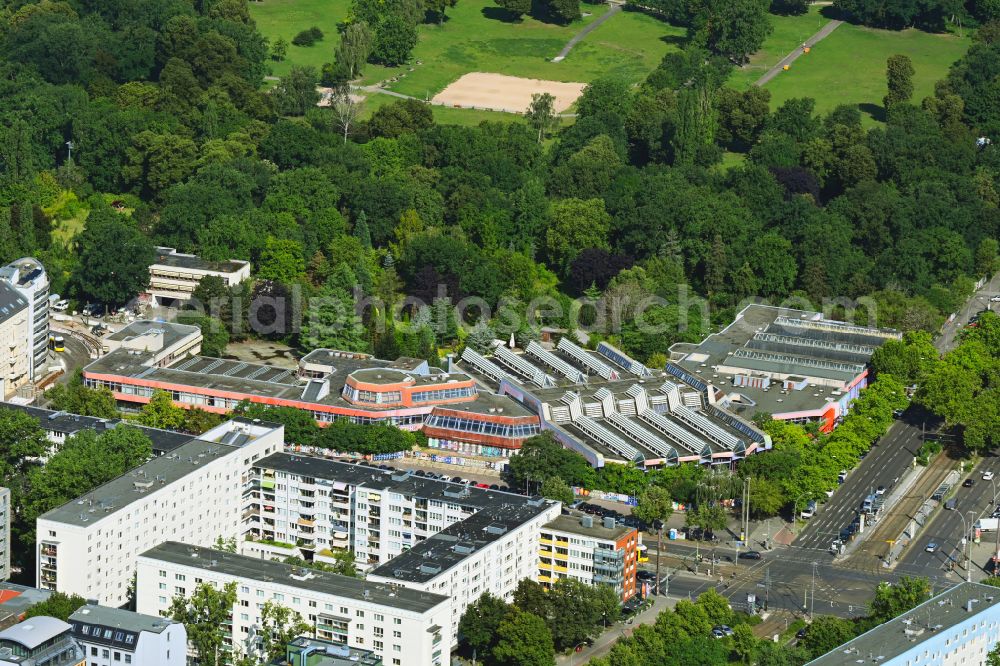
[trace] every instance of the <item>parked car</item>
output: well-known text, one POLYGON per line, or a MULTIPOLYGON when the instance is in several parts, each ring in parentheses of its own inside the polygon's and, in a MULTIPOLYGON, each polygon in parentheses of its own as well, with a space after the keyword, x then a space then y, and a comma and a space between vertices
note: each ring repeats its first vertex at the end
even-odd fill
POLYGON ((762 555, 759 551, 755 551, 751 550, 739 554, 739 559, 756 560, 762 560, 762 555))
POLYGON ((713 627, 713 632, 717 630, 722 632, 726 636, 732 636, 734 633, 733 629, 726 625, 717 625, 713 627))
POLYGON ((68 308, 69 302, 66 298, 58 301, 51 306, 51 309, 57 312, 64 312, 68 308))
POLYGON ((963 482, 962 487, 966 488, 970 488, 974 486, 975 482, 973 478, 968 478, 963 482))
POLYGON ((989 298, 990 302, 1000 302, 1000 295, 996 295, 989 298))
POLYGON ((925 546, 925 551, 929 553, 935 553, 938 549, 938 544, 934 542, 930 542, 925 546))
POLYGON ((994 477, 994 472, 992 471, 985 471, 982 475, 982 480, 987 481, 991 481, 994 477))
POLYGON ((886 487, 882 485, 879 485, 876 490, 876 495, 879 496, 884 495, 886 491, 886 487))

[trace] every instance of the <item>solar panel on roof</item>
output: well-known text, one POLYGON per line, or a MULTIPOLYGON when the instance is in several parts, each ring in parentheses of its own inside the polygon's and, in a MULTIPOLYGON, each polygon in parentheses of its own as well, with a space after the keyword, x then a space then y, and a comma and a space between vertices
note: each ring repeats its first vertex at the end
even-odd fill
POLYGON ((491 361, 469 347, 466 347, 462 355, 462 360, 471 364, 479 372, 491 379, 498 382, 511 378, 509 374, 504 371, 491 361))
POLYGON ((639 418, 659 432, 665 434, 673 441, 692 453, 703 455, 706 448, 710 449, 706 442, 668 418, 649 409, 638 414, 639 418))
POLYGON ((553 368, 575 383, 585 383, 587 375, 542 347, 536 341, 530 341, 525 351, 529 354, 537 358, 548 366, 553 368))
POLYGON ((605 379, 611 380, 615 380, 619 378, 618 373, 610 366, 602 362, 586 351, 570 341, 565 337, 559 339, 557 348, 585 366, 589 369, 605 379))
POLYGON ((545 373, 520 356, 501 345, 494 348, 494 356, 516 371, 530 379, 534 383, 542 388, 552 387, 556 385, 555 379, 545 373))
POLYGON ((598 353, 638 376, 644 377, 652 375, 651 371, 642 364, 608 343, 602 341, 597 348, 598 353))

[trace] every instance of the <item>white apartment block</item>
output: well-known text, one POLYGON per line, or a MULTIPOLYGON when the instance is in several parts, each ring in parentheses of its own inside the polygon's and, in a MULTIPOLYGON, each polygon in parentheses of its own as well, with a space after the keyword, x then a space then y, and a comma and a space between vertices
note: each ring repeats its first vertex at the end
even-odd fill
POLYGON ((10 489, 6 488, 0 487, 0 581, 4 581, 8 580, 10 576, 11 558, 10 550, 11 544, 11 494, 10 489))
POLYGON ((32 344, 30 324, 30 308, 28 302, 18 290, 0 277, 0 393, 5 399, 15 395, 20 387, 28 383, 33 375, 32 356, 32 344))
POLYGON ((451 637, 456 637, 458 621, 467 606, 487 591, 508 601, 521 578, 537 578, 540 533, 544 525, 560 515, 560 503, 421 477, 402 471, 387 471, 368 466, 281 453, 259 460, 247 506, 247 532, 267 542, 246 542, 243 553, 264 557, 293 556, 323 559, 326 551, 345 547, 354 551, 360 568, 368 570, 368 579, 452 597, 451 637))
POLYGON ((0 278, 16 290, 25 300, 28 305, 29 334, 27 333, 26 343, 29 351, 28 371, 30 380, 40 380, 46 372, 48 349, 49 327, 48 311, 49 281, 44 268, 38 260, 30 257, 25 257, 12 262, 0 269, 0 278))
POLYGON ((147 615, 121 609, 87 604, 70 615, 68 621, 72 626, 72 635, 84 652, 87 666, 121 666, 131 664, 146 666, 185 666, 187 651, 187 633, 183 624, 164 617, 147 615))
POLYGON ((138 555, 167 540, 180 540, 193 544, 213 544, 218 537, 243 539, 242 509, 244 486, 249 484, 249 471, 255 462, 283 447, 283 427, 235 418, 166 454, 152 459, 124 475, 37 518, 37 587, 79 595, 108 606, 121 606, 127 601, 138 555))
POLYGON ((142 554, 138 560, 137 610, 143 613, 158 615, 167 609, 174 595, 189 596, 200 582, 220 588, 230 582, 236 582, 237 599, 232 615, 230 643, 237 652, 254 654, 261 625, 261 611, 268 600, 295 610, 315 631, 314 637, 372 651, 379 655, 387 666, 439 666, 450 662, 450 648, 455 642, 451 629, 451 600, 445 596, 309 569, 303 569, 277 562, 173 542, 166 542, 142 554))

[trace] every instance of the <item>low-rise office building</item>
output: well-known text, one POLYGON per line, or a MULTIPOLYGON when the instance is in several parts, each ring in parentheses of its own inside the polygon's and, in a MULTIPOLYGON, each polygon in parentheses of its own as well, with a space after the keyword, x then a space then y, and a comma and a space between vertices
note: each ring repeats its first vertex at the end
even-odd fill
POLYGON ((220 587, 232 582, 236 584, 237 600, 233 610, 229 645, 240 654, 256 654, 261 623, 261 609, 267 601, 277 602, 297 612, 308 625, 315 628, 316 638, 374 652, 387 664, 394 666, 438 666, 449 662, 450 647, 455 643, 451 622, 451 601, 447 596, 310 569, 304 569, 273 561, 167 541, 138 557, 137 610, 156 616, 167 609, 174 594, 190 595, 200 581, 220 587))
POLYGON ((964 666, 985 664, 987 656, 1000 639, 1000 589, 977 583, 961 583, 883 624, 878 626, 810 662, 807 666, 854 666, 858 664, 878 664, 882 666, 964 666))
POLYGON ((704 392, 715 405, 732 413, 750 417, 755 413, 766 412, 774 419, 798 422, 818 422, 822 431, 830 432, 847 412, 851 403, 868 383, 868 365, 874 351, 888 340, 901 339, 901 333, 891 329, 861 326, 825 318, 822 313, 751 304, 741 311, 730 325, 699 343, 676 343, 671 348, 667 371, 690 385, 704 386, 704 392))
MULTIPOLYGON (((149 297, 158 304, 190 300, 201 279, 207 276, 219 277, 227 287, 234 286, 250 278, 250 262, 241 260, 211 261, 202 259, 195 255, 180 253, 174 248, 164 247, 156 247, 156 258, 149 268, 150 279, 147 291, 149 297)), ((211 304, 203 304, 205 310, 209 311, 211 304)))
POLYGON ((605 518, 597 523, 592 515, 561 515, 545 525, 540 534, 538 581, 548 589, 559 579, 568 578, 594 585, 611 585, 625 603, 636 594, 637 548, 639 541, 638 531, 634 528, 615 524, 614 518, 605 518))
POLYGON ((68 621, 72 627, 72 635, 83 651, 89 666, 120 666, 124 664, 135 664, 141 666, 185 666, 187 653, 187 633, 183 624, 160 616, 145 615, 122 609, 86 604, 69 616, 68 621))
POLYGON ((85 666, 86 662, 82 650, 73 638, 71 625, 58 619, 45 616, 37 616, 0 631, 0 666, 85 666))
POLYGON ((104 339, 110 352, 86 367, 82 373, 87 386, 109 388, 124 409, 136 409, 149 400, 155 390, 169 391, 178 407, 199 408, 216 413, 229 413, 242 401, 299 409, 310 413, 320 426, 342 418, 355 422, 387 424, 410 430, 426 429, 432 445, 441 448, 461 447, 464 452, 501 458, 513 454, 525 439, 539 431, 538 416, 510 398, 481 392, 474 378, 459 372, 448 373, 419 359, 379 360, 365 354, 324 349, 314 350, 301 359, 296 369, 199 356, 201 337, 200 328, 160 322, 139 321, 104 339))
POLYGON ((66 504, 43 514, 36 520, 37 587, 82 596, 106 605, 119 606, 126 602, 138 555, 165 540, 175 539, 194 544, 213 544, 217 538, 242 540, 244 533, 242 514, 244 486, 249 485, 249 471, 256 461, 283 448, 283 427, 237 419, 220 425, 165 455, 160 456, 66 504))

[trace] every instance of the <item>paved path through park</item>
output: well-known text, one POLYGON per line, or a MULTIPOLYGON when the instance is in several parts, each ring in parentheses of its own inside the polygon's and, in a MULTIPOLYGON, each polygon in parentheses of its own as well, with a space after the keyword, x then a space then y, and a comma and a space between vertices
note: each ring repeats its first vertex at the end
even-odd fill
POLYGON ((807 39, 803 45, 798 47, 786 56, 773 67, 763 74, 753 85, 762 86, 766 84, 776 76, 783 71, 783 67, 792 63, 803 54, 803 46, 811 47, 829 35, 844 22, 837 20, 831 20, 818 31, 807 39))
POLYGON ((569 41, 559 53, 559 54, 552 59, 552 62, 561 62, 571 50, 571 49, 591 32, 613 16, 623 10, 621 4, 612 4, 611 8, 603 15, 585 27, 573 37, 569 41))

